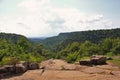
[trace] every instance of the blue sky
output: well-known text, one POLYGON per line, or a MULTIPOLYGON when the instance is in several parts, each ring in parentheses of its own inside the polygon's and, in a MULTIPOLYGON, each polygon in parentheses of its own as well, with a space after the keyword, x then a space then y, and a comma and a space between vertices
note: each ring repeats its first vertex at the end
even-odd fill
POLYGON ((13 33, 21 34, 26 36, 29 37, 36 37, 53 36, 58 34, 61 32, 81 31, 86 30, 101 29, 120 28, 120 9, 119 11, 120 5, 120 0, 0 0, 0 32, 13 33))

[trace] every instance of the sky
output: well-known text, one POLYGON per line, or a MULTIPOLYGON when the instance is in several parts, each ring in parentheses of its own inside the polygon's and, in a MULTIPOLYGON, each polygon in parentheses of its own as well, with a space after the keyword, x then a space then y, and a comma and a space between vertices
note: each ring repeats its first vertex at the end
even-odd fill
POLYGON ((120 0, 0 0, 0 32, 10 33, 14 33, 23 35, 27 37, 48 37, 57 35, 60 33, 66 32, 81 31, 92 30, 105 29, 120 28, 120 0))

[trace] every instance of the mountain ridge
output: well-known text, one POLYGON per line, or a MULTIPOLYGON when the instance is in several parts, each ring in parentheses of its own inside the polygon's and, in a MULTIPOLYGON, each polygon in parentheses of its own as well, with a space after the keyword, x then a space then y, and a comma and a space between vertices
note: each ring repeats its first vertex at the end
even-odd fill
POLYGON ((72 43, 73 42, 77 42, 81 43, 87 40, 94 43, 97 43, 106 38, 115 38, 120 37, 120 28, 115 28, 117 29, 106 29, 96 30, 82 31, 73 32, 61 33, 57 36, 52 37, 44 39, 45 40, 41 41, 42 44, 49 48, 55 48, 59 46, 60 48, 60 46, 65 47, 67 45, 72 43))

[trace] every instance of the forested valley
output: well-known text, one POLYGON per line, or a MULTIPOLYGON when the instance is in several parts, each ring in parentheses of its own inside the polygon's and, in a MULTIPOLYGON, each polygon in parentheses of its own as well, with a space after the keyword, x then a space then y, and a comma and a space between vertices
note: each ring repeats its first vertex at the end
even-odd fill
POLYGON ((117 29, 101 30, 82 31, 78 32, 62 33, 61 33, 57 36, 52 37, 40 40, 38 38, 37 41, 34 39, 25 37, 25 36, 14 34, 4 33, 0 33, 0 65, 12 64, 12 63, 14 60, 19 61, 24 61, 37 62, 41 62, 42 60, 51 59, 49 58, 63 59, 70 63, 73 63, 82 59, 85 58, 89 57, 93 55, 104 55, 110 57, 115 56, 119 56, 120 54, 120 30, 118 27, 117 29))

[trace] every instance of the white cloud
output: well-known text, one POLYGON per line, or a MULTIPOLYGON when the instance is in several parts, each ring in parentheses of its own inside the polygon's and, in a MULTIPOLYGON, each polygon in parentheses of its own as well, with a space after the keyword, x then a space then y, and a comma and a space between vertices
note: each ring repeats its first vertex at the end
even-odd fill
POLYGON ((58 8, 52 5, 50 1, 51 0, 22 0, 22 2, 18 4, 18 9, 20 9, 20 13, 19 15, 16 11, 16 15, 8 16, 4 16, 0 17, 0 31, 5 32, 22 34, 29 37, 47 36, 50 36, 55 35, 61 32, 79 31, 84 30, 101 29, 105 28, 109 28, 114 24, 109 20, 105 19, 103 15, 99 14, 88 14, 80 12, 81 11, 75 8, 58 8))

